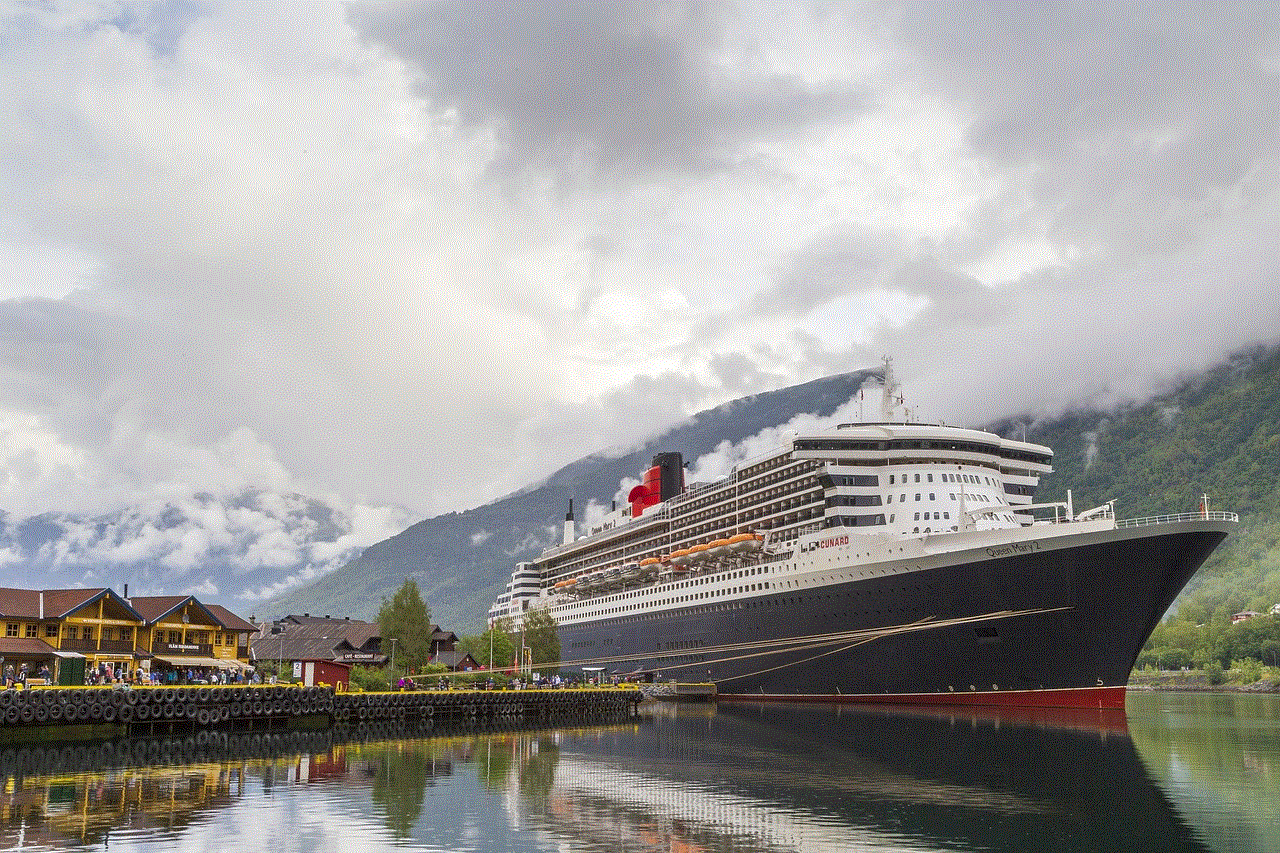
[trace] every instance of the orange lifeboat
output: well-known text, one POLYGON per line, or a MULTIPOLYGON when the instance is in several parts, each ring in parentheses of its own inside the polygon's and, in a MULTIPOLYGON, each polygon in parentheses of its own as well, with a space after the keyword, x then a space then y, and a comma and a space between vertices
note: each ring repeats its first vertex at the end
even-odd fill
POLYGON ((714 559, 718 559, 728 556, 730 552, 730 544, 729 539, 722 539, 714 540, 708 544, 708 556, 714 559))
POLYGON ((670 554, 670 561, 674 566, 683 567, 689 562, 690 549, 678 549, 670 554))
POLYGON ((710 545, 705 543, 692 546, 689 550, 688 562, 699 562, 707 558, 710 545))

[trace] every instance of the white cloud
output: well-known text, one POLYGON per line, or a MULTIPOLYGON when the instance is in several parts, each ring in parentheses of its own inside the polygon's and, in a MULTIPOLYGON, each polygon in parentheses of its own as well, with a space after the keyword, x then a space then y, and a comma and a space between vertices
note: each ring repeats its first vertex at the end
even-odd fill
POLYGON ((405 518, 466 508, 513 491, 598 448, 631 446, 691 413, 746 394, 870 365, 889 350, 921 409, 974 423, 1007 413, 1138 395, 1251 341, 1276 338, 1280 165, 1275 4, 937 8, 934 4, 777 8, 442 3, 361 7, 317 3, 298 6, 15 6, 0 22, 0 93, 13 119, 0 142, 0 508, 20 518, 46 511, 92 515, 156 503, 183 507, 187 529, 149 528, 142 517, 107 536, 77 531, 49 552, 66 563, 152 556, 185 577, 212 553, 234 552, 240 571, 307 564, 288 584, 323 574, 405 518), (247 490, 341 496, 352 528, 315 542, 316 524, 289 498, 236 506, 228 499, 247 490))

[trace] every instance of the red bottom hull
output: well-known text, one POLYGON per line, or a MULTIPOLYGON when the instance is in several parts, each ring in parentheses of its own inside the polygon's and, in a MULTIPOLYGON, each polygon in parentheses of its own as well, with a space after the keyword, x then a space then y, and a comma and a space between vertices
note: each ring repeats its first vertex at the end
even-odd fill
POLYGON ((968 692, 897 694, 718 694, 717 701, 848 703, 883 705, 1035 708, 1062 708, 1123 710, 1125 706, 1126 686, 968 692))

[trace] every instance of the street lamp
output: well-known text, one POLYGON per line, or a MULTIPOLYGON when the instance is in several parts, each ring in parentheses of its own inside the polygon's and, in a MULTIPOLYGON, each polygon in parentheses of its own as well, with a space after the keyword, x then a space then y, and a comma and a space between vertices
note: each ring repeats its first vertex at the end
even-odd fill
POLYGON ((279 652, 277 664, 277 682, 283 681, 283 647, 284 631, 283 627, 277 624, 273 626, 272 633, 279 634, 279 652))
POLYGON ((395 669, 395 648, 399 638, 389 638, 392 645, 391 656, 391 679, 389 679, 393 688, 395 683, 394 679, 395 669))

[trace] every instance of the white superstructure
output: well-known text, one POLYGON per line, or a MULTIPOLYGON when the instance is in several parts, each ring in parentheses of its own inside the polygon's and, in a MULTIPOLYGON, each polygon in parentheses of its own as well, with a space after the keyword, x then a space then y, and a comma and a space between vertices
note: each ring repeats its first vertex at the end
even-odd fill
MULTIPOLYGON (((773 451, 736 465, 724 479, 684 487, 679 454, 662 454, 625 503, 578 540, 567 532, 565 542, 518 566, 507 589, 488 612, 490 622, 503 616, 516 624, 531 606, 547 606, 560 626, 627 614, 638 618, 695 602, 737 603, 794 581, 837 558, 845 572, 900 561, 948 542, 959 549, 955 534, 992 530, 1015 531, 1032 523, 1031 509, 1040 476, 1051 471, 1052 451, 1041 445, 1007 439, 980 430, 891 420, 899 398, 890 360, 885 359, 882 422, 843 424, 833 429, 794 436, 773 451)), ((1109 510, 1096 514, 1096 523, 1114 526, 1109 510)), ((1060 517, 1071 517, 1064 504, 1060 517)))

